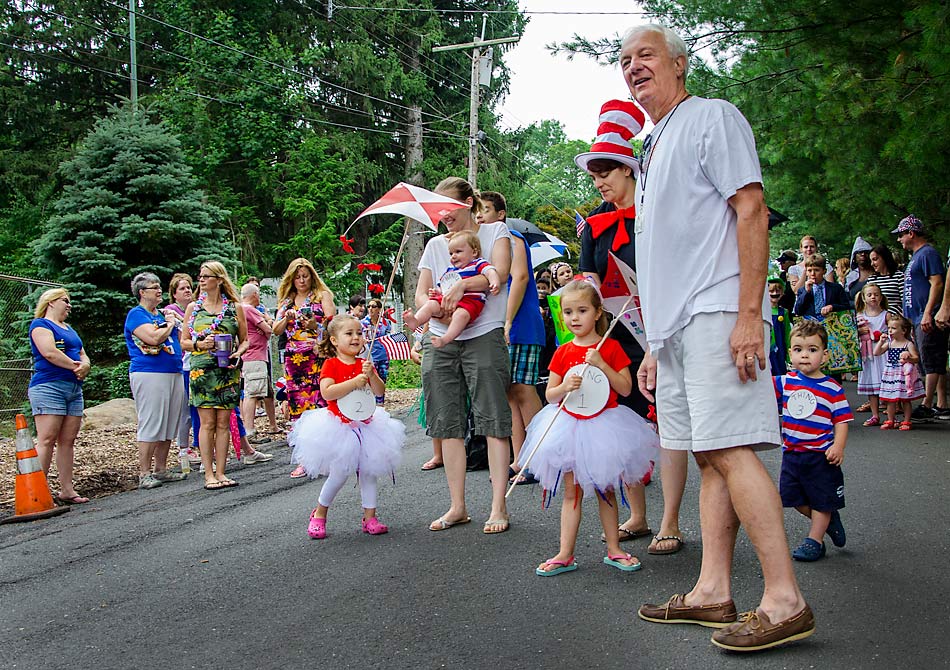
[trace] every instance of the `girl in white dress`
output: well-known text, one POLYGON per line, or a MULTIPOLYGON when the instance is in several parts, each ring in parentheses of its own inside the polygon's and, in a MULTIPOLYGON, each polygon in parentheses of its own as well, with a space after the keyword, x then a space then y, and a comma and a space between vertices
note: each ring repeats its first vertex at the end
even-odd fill
POLYGON ((863 425, 868 427, 880 425, 880 405, 879 400, 884 362, 884 355, 875 355, 874 350, 876 343, 887 334, 887 301, 878 285, 869 282, 856 296, 855 305, 862 362, 862 369, 859 374, 857 390, 859 394, 867 395, 872 415, 863 425))

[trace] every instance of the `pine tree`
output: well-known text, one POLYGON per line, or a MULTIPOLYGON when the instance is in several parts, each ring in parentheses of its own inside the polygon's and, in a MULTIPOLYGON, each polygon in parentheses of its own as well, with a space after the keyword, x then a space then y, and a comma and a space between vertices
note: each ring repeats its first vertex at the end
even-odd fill
POLYGON ((128 288, 131 278, 140 271, 156 272, 166 283, 174 271, 196 272, 201 262, 210 258, 227 262, 237 255, 226 229, 220 225, 230 213, 206 202, 186 161, 178 138, 162 123, 153 121, 149 112, 126 105, 112 108, 108 116, 98 120, 73 157, 62 164, 59 171, 67 184, 54 206, 56 214, 47 221, 42 236, 34 242, 37 260, 48 276, 66 284, 73 295, 74 310, 71 319, 83 333, 89 352, 110 355, 107 338, 121 332, 126 312, 135 303, 128 288))

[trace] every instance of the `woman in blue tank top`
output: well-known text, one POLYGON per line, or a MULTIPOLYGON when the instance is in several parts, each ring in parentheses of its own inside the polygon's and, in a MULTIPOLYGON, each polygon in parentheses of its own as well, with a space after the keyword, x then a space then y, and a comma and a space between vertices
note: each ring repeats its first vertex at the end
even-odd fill
POLYGON ((28 392, 37 432, 37 450, 44 472, 48 473, 55 450, 60 491, 54 496, 61 504, 82 504, 90 500, 77 494, 73 484, 74 445, 81 423, 84 407, 82 384, 92 366, 79 336, 66 322, 71 309, 70 297, 65 289, 55 288, 43 293, 39 299, 29 331, 34 368, 28 392))

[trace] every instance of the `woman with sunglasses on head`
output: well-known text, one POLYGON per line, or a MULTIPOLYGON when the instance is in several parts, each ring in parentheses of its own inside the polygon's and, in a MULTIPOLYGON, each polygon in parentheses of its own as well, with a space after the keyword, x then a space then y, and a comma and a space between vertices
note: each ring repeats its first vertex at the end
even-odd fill
POLYGON ((192 352, 190 379, 191 404, 197 408, 200 421, 199 445, 207 490, 220 490, 238 485, 225 474, 231 437, 230 422, 232 412, 238 405, 240 397, 240 358, 248 349, 246 318, 240 298, 221 262, 209 261, 201 266, 198 277, 199 292, 198 299, 187 307, 181 338, 182 349, 192 352))
POLYGON ((30 381, 28 393, 37 433, 37 450, 44 472, 48 474, 55 450, 60 491, 54 496, 58 502, 69 505, 86 503, 90 499, 77 494, 73 482, 74 444, 81 424, 84 406, 82 384, 92 367, 79 336, 66 322, 71 310, 70 297, 65 289, 55 288, 43 293, 38 302, 29 330, 30 343, 34 362, 34 371, 30 381))
MULTIPOLYGON (((272 328, 275 336, 287 335, 284 361, 287 399, 290 421, 295 422, 304 411, 327 406, 320 393, 319 378, 323 360, 317 346, 321 342, 325 327, 336 313, 333 294, 321 279, 313 265, 305 258, 297 258, 290 263, 278 287, 277 294, 278 308, 272 328)), ((302 478, 308 475, 302 466, 298 466, 289 474, 293 478, 302 478)))

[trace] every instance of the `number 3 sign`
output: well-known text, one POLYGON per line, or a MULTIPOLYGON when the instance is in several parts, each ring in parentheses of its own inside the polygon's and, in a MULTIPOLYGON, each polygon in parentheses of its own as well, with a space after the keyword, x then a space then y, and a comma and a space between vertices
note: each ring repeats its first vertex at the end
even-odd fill
POLYGON ((375 397, 370 388, 365 386, 354 390, 339 399, 337 402, 340 411, 344 416, 352 421, 362 421, 371 417, 375 411, 376 407, 375 397))
MULTIPOLYGON (((563 407, 573 413, 582 416, 593 416, 602 410, 608 401, 610 388, 609 381, 604 373, 599 369, 593 366, 587 366, 583 374, 581 387, 571 393, 564 402, 563 407)), ((578 364, 567 371, 565 378, 574 375, 580 375, 586 364, 578 364)))

